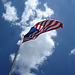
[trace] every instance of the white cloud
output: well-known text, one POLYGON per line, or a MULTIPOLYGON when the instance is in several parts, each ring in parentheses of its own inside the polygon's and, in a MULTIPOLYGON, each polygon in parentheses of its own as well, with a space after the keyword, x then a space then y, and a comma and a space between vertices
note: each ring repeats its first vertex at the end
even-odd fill
POLYGON ((50 16, 55 13, 54 12, 52 9, 48 8, 47 4, 46 3, 44 4, 45 10, 46 11, 41 11, 40 9, 36 9, 37 17, 41 18, 45 17, 44 18, 48 17, 52 17, 50 16))
MULTIPOLYGON (((12 54, 11 53, 9 57, 11 62, 13 62, 15 55, 15 53, 12 54)), ((18 54, 16 60, 17 62, 19 60, 20 54, 18 54)))
POLYGON ((25 4, 27 7, 26 8, 34 10, 36 9, 39 3, 39 1, 38 0, 34 0, 32 3, 32 0, 27 0, 25 3, 25 4))
POLYGON ((70 55, 75 55, 75 48, 72 50, 71 51, 70 55))
MULTIPOLYGON (((31 1, 33 0, 28 0, 23 4, 25 4, 24 11, 22 14, 21 19, 21 21, 17 22, 17 21, 19 18, 17 12, 18 14, 18 12, 15 7, 15 6, 10 5, 13 3, 11 1, 7 2, 4 3, 4 7, 6 11, 5 14, 4 12, 2 17, 6 20, 10 22, 12 22, 12 24, 17 25, 24 29, 25 29, 27 25, 31 25, 32 26, 39 21, 40 21, 47 18, 48 17, 52 17, 50 16, 54 14, 54 11, 48 7, 46 3, 44 3, 45 11, 42 11, 42 10, 38 8, 39 4, 40 4, 42 3, 37 0, 31 1), (30 20, 31 20, 31 21, 30 22, 30 20), (28 24, 28 22, 29 22, 29 23, 28 24)), ((5 1, 7 0, 3 0, 3 2, 5 1)))
POLYGON ((24 11, 21 17, 22 17, 22 20, 19 22, 23 25, 22 26, 24 25, 23 29, 24 28, 26 24, 27 25, 29 24, 26 22, 30 20, 30 16, 33 21, 36 11, 35 13, 35 9, 36 10, 39 3, 38 0, 33 0, 35 1, 29 0, 28 0, 25 2, 25 6, 24 11))
POLYGON ((15 56, 15 53, 11 54, 10 53, 10 57, 9 55, 11 61, 13 61, 15 56))
POLYGON ((58 35, 56 33, 56 31, 51 31, 53 32, 44 33, 40 35, 37 39, 26 42, 22 44, 20 48, 20 53, 19 51, 20 55, 19 59, 16 63, 16 66, 20 67, 17 69, 17 73, 18 72, 22 75, 35 75, 33 74, 32 74, 30 70, 33 69, 31 68, 37 69, 39 65, 42 65, 45 59, 46 61, 47 57, 48 56, 52 55, 53 51, 54 52, 53 48, 55 47, 55 44, 51 37, 52 35, 50 34, 54 33, 55 35, 54 36, 58 35))
MULTIPOLYGON (((33 40, 23 43, 20 47, 19 56, 15 64, 15 66, 14 71, 19 73, 21 75, 37 75, 33 73, 31 73, 31 69, 38 69, 38 66, 43 64, 44 62, 47 58, 49 56, 53 54, 54 50, 53 50, 55 46, 55 44, 52 38, 50 37, 52 36, 56 36, 57 34, 55 30, 53 31, 41 34, 37 39, 33 40), (18 68, 19 69, 16 68, 17 66, 18 68)), ((14 55, 15 54, 11 54, 10 56, 13 61, 14 55)))
POLYGON ((2 14, 4 15, 2 17, 6 20, 10 22, 14 22, 19 19, 17 15, 17 11, 15 7, 10 5, 13 3, 10 1, 5 3, 4 2, 4 7, 6 11, 7 12, 2 14))
POLYGON ((34 24, 48 17, 51 17, 51 15, 53 15, 54 14, 54 11, 48 7, 46 3, 44 4, 44 7, 45 7, 45 11, 43 11, 40 9, 38 8, 38 6, 40 3, 38 0, 35 0, 32 2, 32 0, 29 0, 25 2, 25 8, 24 8, 24 11, 21 17, 22 17, 22 20, 18 23, 21 24, 21 26, 22 28, 25 28, 26 25, 30 25, 33 26, 34 24), (30 21, 29 24, 28 21, 30 21), (30 21, 31 20, 31 21, 30 21))
MULTIPOLYGON (((31 69, 33 68, 34 69, 38 69, 38 66, 43 64, 45 60, 46 60, 48 56, 52 55, 52 54, 54 51, 55 43, 52 38, 54 35, 54 37, 57 36, 57 32, 55 30, 53 31, 44 33, 40 35, 37 39, 26 42, 25 43, 21 45, 19 53, 20 54, 16 62, 15 67, 15 71, 19 73, 21 75, 37 75, 33 73, 31 73, 31 69), (16 68, 17 67, 19 68, 16 68)), ((17 23, 16 20, 18 20, 16 8, 13 6, 11 6, 11 2, 6 2, 8 3, 4 4, 4 6, 6 9, 6 13, 3 13, 3 18, 4 16, 5 20, 10 21, 14 23, 15 20, 15 25, 19 25, 20 27, 24 29, 21 33, 20 35, 22 39, 23 37, 22 35, 27 33, 30 28, 31 27, 36 23, 45 19, 48 17, 52 17, 50 16, 54 14, 54 11, 48 7, 46 3, 44 4, 45 10, 46 11, 42 11, 42 10, 38 8, 38 5, 41 3, 37 0, 27 0, 25 3, 24 12, 23 12, 21 17, 21 21, 17 23), (31 25, 28 27, 26 27, 26 25, 31 25), (14 20, 14 16, 16 17, 14 20), (13 10, 8 10, 11 9, 13 10)), ((12 54, 10 55, 11 59, 12 61, 14 57, 14 54, 12 54)), ((18 43, 19 45, 20 40, 18 43)))

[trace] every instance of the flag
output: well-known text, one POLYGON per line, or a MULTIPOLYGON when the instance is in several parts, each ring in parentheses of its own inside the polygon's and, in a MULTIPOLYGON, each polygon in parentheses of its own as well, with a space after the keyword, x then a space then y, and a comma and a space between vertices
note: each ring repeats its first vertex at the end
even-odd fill
POLYGON ((40 22, 39 22, 34 25, 26 35, 24 35, 24 37, 23 42, 24 42, 28 41, 32 39, 36 39, 41 33, 47 32, 53 30, 54 30, 61 27, 62 28, 63 28, 63 24, 60 22, 56 20, 45 20, 40 22))

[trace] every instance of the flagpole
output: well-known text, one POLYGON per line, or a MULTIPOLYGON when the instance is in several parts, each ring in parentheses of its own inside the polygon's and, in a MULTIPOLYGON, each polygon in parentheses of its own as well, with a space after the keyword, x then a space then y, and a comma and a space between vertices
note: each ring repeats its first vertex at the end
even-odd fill
POLYGON ((15 62, 16 59, 19 51, 20 45, 19 45, 16 53, 13 61, 10 68, 8 75, 11 75, 12 73, 12 72, 15 62))

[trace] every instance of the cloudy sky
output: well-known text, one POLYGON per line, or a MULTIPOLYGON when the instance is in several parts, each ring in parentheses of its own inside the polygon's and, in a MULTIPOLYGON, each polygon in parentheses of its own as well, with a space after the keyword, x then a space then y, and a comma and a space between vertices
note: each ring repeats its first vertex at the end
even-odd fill
POLYGON ((36 23, 45 19, 51 19, 58 20, 64 24, 64 25, 63 29, 60 28, 56 30, 48 32, 49 33, 41 34, 37 39, 26 42, 21 45, 19 50, 19 54, 16 61, 14 66, 14 70, 12 74, 13 75, 51 75, 75 75, 75 38, 75 16, 74 18, 75 10, 75 0, 38 0, 1 0, 0 3, 0 75, 8 75, 9 70, 15 54, 17 50, 18 46, 20 43, 21 39, 23 39, 23 35, 27 33, 32 26, 36 24, 36 23))

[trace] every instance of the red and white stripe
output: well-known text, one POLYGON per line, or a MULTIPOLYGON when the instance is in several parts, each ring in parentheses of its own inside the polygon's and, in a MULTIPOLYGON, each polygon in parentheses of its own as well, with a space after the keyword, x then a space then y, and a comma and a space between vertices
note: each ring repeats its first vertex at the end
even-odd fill
POLYGON ((40 22, 33 26, 35 27, 39 30, 46 28, 48 28, 48 26, 51 27, 49 26, 54 26, 54 28, 56 24, 58 27, 58 23, 60 23, 59 26, 60 26, 61 22, 54 20, 47 20, 40 22))
POLYGON ((40 22, 33 26, 36 27, 39 31, 34 32, 34 33, 30 36, 35 37, 41 34, 42 33, 52 30, 56 29, 63 26, 64 25, 60 22, 56 20, 47 20, 40 22))
POLYGON ((41 22, 39 22, 33 26, 35 27, 40 31, 36 31, 32 34, 26 39, 24 40, 27 41, 33 39, 35 39, 42 33, 52 30, 62 27, 60 28, 63 28, 63 24, 60 22, 56 20, 45 20, 41 22))

